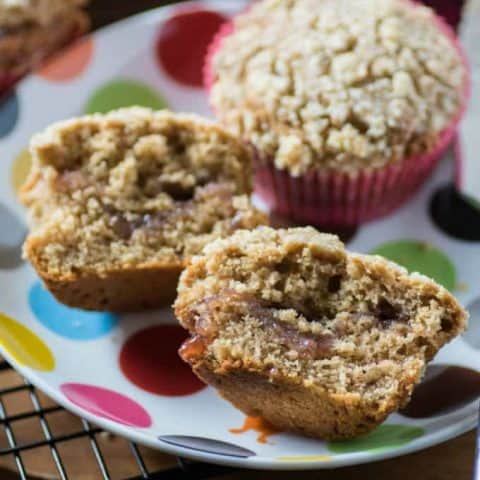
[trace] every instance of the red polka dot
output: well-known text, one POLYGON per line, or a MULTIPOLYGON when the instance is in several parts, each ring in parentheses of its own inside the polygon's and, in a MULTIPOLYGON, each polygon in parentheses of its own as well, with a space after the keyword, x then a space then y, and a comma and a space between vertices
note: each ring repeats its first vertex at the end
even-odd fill
POLYGON ((39 70, 38 74, 42 77, 50 81, 57 82, 69 81, 81 75, 87 67, 93 55, 94 47, 94 42, 92 37, 87 37, 79 41, 49 61, 39 70))
POLYGON ((150 416, 143 407, 133 400, 124 395, 108 389, 91 385, 76 383, 66 383, 59 386, 62 393, 74 404, 86 411, 96 416, 108 419, 124 425, 140 428, 148 428, 153 424, 150 416))
POLYGON ((147 328, 135 334, 128 339, 121 350, 119 361, 122 372, 135 386, 152 393, 168 396, 181 396, 193 394, 206 387, 193 373, 189 366, 182 361, 177 353, 179 348, 188 335, 182 328, 177 326, 164 325, 147 328))
POLYGON ((221 25, 228 19, 215 12, 200 9, 189 11, 182 9, 164 24, 158 38, 156 50, 159 64, 173 79, 182 84, 194 87, 203 87, 203 69, 208 47, 221 25))

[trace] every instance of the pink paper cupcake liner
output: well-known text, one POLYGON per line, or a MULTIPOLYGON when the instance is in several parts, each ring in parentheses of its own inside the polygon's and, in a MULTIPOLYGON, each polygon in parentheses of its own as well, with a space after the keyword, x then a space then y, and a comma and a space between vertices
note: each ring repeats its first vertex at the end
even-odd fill
POLYGON ((209 93, 214 82, 214 75, 211 66, 215 54, 221 47, 224 39, 231 34, 234 30, 234 26, 233 21, 228 21, 221 25, 219 31, 215 35, 207 50, 207 54, 205 59, 203 72, 204 80, 204 85, 209 93))
POLYGON ((455 128, 451 128, 443 133, 437 148, 429 154, 408 158, 399 165, 394 165, 370 172, 362 172, 355 177, 337 172, 312 171, 300 177, 293 177, 286 171, 276 169, 257 158, 256 163, 256 191, 272 210, 300 222, 340 229, 348 227, 354 227, 389 214, 398 208, 412 196, 430 175, 441 156, 449 145, 455 133, 455 128))
MULTIPOLYGON (((461 56, 467 71, 463 103, 457 114, 448 127, 441 132, 436 147, 428 153, 407 158, 398 164, 371 171, 363 171, 355 175, 332 171, 313 170, 299 177, 291 176, 288 171, 275 168, 273 158, 263 158, 261 153, 254 148, 255 191, 269 207, 274 212, 300 223, 308 223, 330 229, 354 228, 366 222, 380 218, 394 212, 412 197, 430 176, 455 136, 459 122, 463 116, 470 94, 470 78, 467 58, 452 28, 441 17, 435 16, 435 22, 438 27, 452 42, 461 56)), ((209 92, 214 82, 214 75, 211 67, 214 55, 220 49, 225 38, 233 32, 235 24, 231 21, 224 24, 211 43, 206 59, 204 73, 205 86, 209 92)), ((404 0, 412 4, 412 0, 404 0)))

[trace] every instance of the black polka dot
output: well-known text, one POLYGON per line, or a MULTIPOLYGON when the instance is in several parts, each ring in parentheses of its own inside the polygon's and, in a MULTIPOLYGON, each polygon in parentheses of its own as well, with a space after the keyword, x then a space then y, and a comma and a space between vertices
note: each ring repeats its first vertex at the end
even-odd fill
POLYGON ((476 208, 459 194, 453 185, 446 185, 435 192, 430 203, 430 214, 435 225, 444 232, 453 237, 459 239, 474 242, 480 242, 480 209, 476 208))

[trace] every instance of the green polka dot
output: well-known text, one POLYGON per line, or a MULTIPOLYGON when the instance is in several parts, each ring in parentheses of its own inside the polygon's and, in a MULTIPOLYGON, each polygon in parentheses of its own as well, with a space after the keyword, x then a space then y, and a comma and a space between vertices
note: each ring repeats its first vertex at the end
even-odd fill
POLYGON ((162 96, 150 87, 137 81, 127 80, 122 79, 113 81, 103 85, 95 91, 89 100, 85 108, 85 113, 105 113, 119 108, 133 106, 139 106, 148 107, 157 110, 167 108, 168 104, 162 96))
POLYGON ((456 286, 456 270, 454 265, 448 257, 441 251, 435 247, 425 242, 404 240, 386 243, 378 247, 370 253, 382 256, 403 266, 410 272, 418 272, 431 278, 449 290, 454 290, 456 286))
POLYGON ((328 442, 328 448, 331 452, 338 453, 352 453, 366 451, 382 451, 400 447, 409 443, 415 439, 424 435, 424 430, 420 428, 403 425, 382 425, 369 434, 351 440, 340 442, 328 442))

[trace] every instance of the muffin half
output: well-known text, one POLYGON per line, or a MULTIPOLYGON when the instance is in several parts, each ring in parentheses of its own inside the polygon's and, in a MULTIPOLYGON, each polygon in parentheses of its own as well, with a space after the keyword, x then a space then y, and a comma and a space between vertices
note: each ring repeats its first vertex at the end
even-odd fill
POLYGON ((21 197, 30 214, 31 232, 25 243, 24 252, 52 293, 62 302, 75 307, 99 310, 134 310, 158 306, 173 301, 180 272, 188 258, 214 239, 228 235, 238 228, 252 228, 267 221, 250 203, 250 160, 247 152, 240 142, 219 127, 195 117, 131 107, 104 115, 92 115, 56 124, 32 139, 31 146, 33 165, 29 178, 21 191, 21 197))
POLYGON ((449 292, 429 279, 418 274, 409 275, 404 269, 381 258, 348 253, 337 237, 319 233, 311 227, 283 230, 261 227, 251 232, 241 231, 226 239, 216 241, 206 247, 201 256, 195 256, 181 277, 175 311, 178 318, 192 336, 181 348, 181 355, 199 377, 216 388, 221 395, 247 414, 262 417, 278 428, 325 439, 344 439, 368 432, 385 420, 387 416, 407 403, 414 387, 421 379, 427 363, 444 344, 464 330, 467 314, 449 292))

